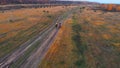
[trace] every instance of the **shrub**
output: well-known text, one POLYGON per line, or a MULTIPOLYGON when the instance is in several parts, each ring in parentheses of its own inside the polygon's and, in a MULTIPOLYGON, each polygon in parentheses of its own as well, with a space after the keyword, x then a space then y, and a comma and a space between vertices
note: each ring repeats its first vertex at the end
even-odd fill
POLYGON ((43 12, 46 12, 44 9, 43 12))
POLYGON ((14 21, 10 19, 9 22, 13 22, 14 21))
POLYGON ((46 11, 46 13, 49 13, 49 11, 46 11))
POLYGON ((52 18, 52 16, 50 15, 46 16, 49 18, 52 18))

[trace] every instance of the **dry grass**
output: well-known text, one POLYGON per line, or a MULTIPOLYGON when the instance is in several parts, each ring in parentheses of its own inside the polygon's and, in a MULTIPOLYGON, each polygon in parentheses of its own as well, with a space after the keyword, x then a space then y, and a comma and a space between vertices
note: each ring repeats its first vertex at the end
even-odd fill
POLYGON ((72 20, 74 19, 74 17, 77 18, 75 20, 71 22, 71 19, 68 19, 67 22, 64 23, 67 23, 68 26, 64 27, 64 24, 57 37, 53 44, 52 45, 47 54, 40 65, 40 68, 120 68, 120 29, 119 28, 120 27, 119 23, 120 24, 120 20, 118 19, 120 16, 119 16, 119 12, 110 12, 108 13, 107 12, 103 14, 103 12, 102 11, 93 12, 93 10, 86 11, 85 9, 82 13, 77 12, 77 13, 73 15, 74 16, 72 20), (78 23, 78 25, 77 24, 75 28, 78 28, 78 29, 75 29, 76 31, 79 31, 79 32, 77 32, 77 35, 76 35, 77 37, 75 37, 75 39, 76 41, 70 40, 70 37, 73 37, 71 35, 73 35, 75 32, 71 31, 72 29, 69 29, 67 30, 67 28, 72 28, 71 26, 69 26, 67 22, 69 22, 70 25, 72 22, 75 22, 78 23), (76 42, 77 47, 75 46, 75 44, 73 44, 73 42, 76 42), (83 60, 82 61, 80 59, 82 55, 83 60), (83 47, 86 45, 86 48, 83 47), (77 49, 80 49, 78 52, 77 49), (79 29, 79 27, 81 27, 81 29, 79 29), (60 60, 62 64, 60 64, 60 60), (80 26, 78 27, 79 24, 80 26), (70 34, 71 32, 72 34, 70 34), (73 45, 72 47, 71 45, 73 45), (71 55, 70 53, 72 53, 71 55), (71 57, 73 57, 72 59, 71 57), (77 38, 80 37, 80 38, 77 38))
POLYGON ((118 68, 120 67, 119 63, 120 65, 120 58, 119 60, 120 54, 119 56, 120 52, 120 43, 119 45, 120 39, 120 31, 119 26, 120 28, 119 24, 120 24, 119 22, 120 20, 118 19, 120 16, 115 16, 120 13, 118 12, 111 12, 107 13, 107 12, 103 14, 103 12, 102 11, 92 12, 92 9, 91 11, 87 11, 82 13, 79 17, 79 19, 84 19, 83 21, 79 20, 80 25, 81 24, 83 31, 82 29, 81 36, 85 39, 84 43, 85 41, 88 45, 88 49, 86 55, 85 53, 87 64, 87 68, 118 68), (89 16, 90 15, 92 16, 89 16))
POLYGON ((74 62, 76 61, 76 54, 75 54, 72 52, 74 48, 75 49, 76 49, 75 46, 74 47, 71 39, 71 33, 72 35, 71 31, 72 33, 71 28, 71 26, 70 28, 71 24, 69 22, 70 19, 69 19, 65 21, 65 25, 64 23, 58 34, 56 39, 53 43, 46 55, 43 61, 40 65, 40 68, 69 68, 74 66, 74 62))

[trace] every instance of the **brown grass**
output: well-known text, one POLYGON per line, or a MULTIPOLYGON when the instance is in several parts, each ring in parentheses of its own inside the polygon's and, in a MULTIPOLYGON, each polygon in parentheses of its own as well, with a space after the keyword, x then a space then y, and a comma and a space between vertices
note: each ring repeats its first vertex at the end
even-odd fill
POLYGON ((106 38, 104 39, 109 40, 111 37, 111 35, 107 34, 103 34, 103 38, 106 38))
POLYGON ((69 20, 71 19, 69 19, 65 21, 65 25, 64 23, 58 34, 55 40, 50 48, 47 53, 43 61, 40 65, 40 68, 68 68, 74 66, 74 61, 76 60, 75 56, 76 57, 74 53, 71 51, 74 49, 76 49, 75 46, 71 45, 73 44, 71 38, 71 29, 69 20))
POLYGON ((83 12, 79 17, 79 19, 84 19, 83 21, 79 20, 79 24, 80 22, 83 30, 83 32, 81 32, 81 36, 87 41, 85 41, 88 45, 88 49, 86 54, 85 54, 86 56, 87 68, 119 68, 120 61, 119 57, 120 57, 118 54, 120 53, 120 43, 119 45, 120 40, 120 36, 119 23, 118 21, 120 21, 118 18, 120 17, 115 15, 120 14, 115 12, 111 12, 103 14, 102 15, 102 11, 93 12, 89 11, 85 11, 87 12, 83 12), (92 16, 89 16, 90 15, 92 16))
MULTIPOLYGON (((72 15, 76 17, 76 22, 80 24, 81 28, 80 35, 81 39, 81 43, 80 41, 79 44, 83 43, 85 44, 87 48, 83 54, 82 54, 85 60, 86 66, 80 67, 76 65, 75 66, 75 61, 79 61, 79 62, 77 63, 80 65, 83 63, 79 63, 81 61, 78 59, 82 56, 79 53, 79 52, 76 54, 76 48, 74 44, 72 42, 74 41, 70 41, 69 37, 71 37, 71 34, 67 32, 69 32, 69 31, 73 33, 70 29, 66 30, 68 29, 66 28, 70 28, 72 27, 67 24, 68 26, 64 27, 64 24, 58 35, 56 39, 47 53, 45 57, 40 65, 40 68, 118 68, 120 67, 119 63, 120 65, 120 31, 119 27, 120 27, 119 23, 120 23, 119 17, 120 17, 118 12, 111 12, 103 14, 102 15, 102 11, 93 12, 93 10, 89 10, 89 11, 84 10, 84 12, 80 13, 78 12, 75 14, 72 15), (61 64, 60 65, 60 60, 63 63, 61 64), (76 55, 80 55, 78 56, 80 57, 76 57, 76 55), (71 50, 72 48, 72 52, 71 50), (64 63, 63 61, 64 59, 64 63), (117 15, 119 16, 116 16, 117 15), (71 46, 72 45, 74 46, 71 46), (70 54, 71 53, 73 54, 70 54), (72 57, 74 58, 71 58, 72 57)), ((71 24, 71 19, 68 19, 65 23, 69 22, 68 23, 71 24)))

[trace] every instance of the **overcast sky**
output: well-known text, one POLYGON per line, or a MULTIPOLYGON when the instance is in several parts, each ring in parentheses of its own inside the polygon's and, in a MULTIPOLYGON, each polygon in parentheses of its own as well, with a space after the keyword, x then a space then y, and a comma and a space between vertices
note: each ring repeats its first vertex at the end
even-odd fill
POLYGON ((69 0, 72 1, 87 1, 94 2, 107 3, 113 3, 120 4, 120 0, 69 0))

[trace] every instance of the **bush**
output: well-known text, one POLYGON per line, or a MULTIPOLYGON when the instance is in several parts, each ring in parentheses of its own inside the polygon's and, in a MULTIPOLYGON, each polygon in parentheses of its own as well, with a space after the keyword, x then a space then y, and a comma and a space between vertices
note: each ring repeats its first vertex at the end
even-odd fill
POLYGON ((46 13, 49 13, 49 11, 46 11, 46 13))
POLYGON ((13 20, 9 20, 9 22, 13 22, 13 20))
POLYGON ((43 12, 46 12, 44 9, 43 12))
POLYGON ((52 18, 52 16, 50 15, 46 16, 49 18, 52 18))

